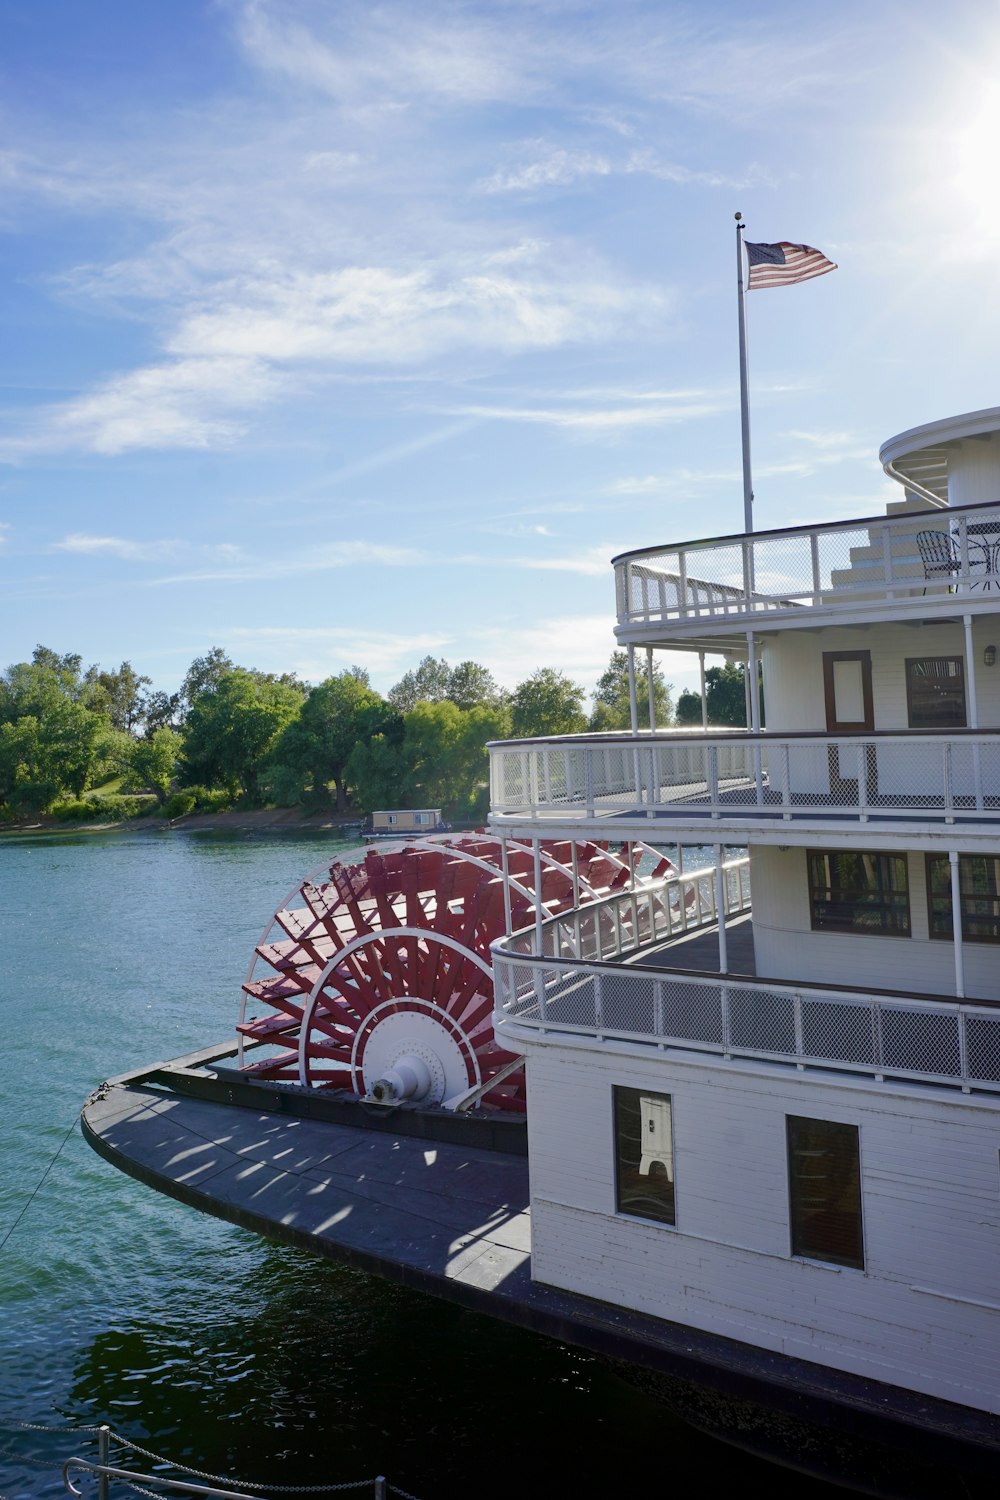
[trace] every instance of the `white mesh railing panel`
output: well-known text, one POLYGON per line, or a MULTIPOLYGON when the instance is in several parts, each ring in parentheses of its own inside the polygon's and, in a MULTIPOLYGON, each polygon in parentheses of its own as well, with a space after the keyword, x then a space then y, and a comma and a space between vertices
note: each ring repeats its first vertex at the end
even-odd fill
POLYGON ((649 1036, 655 1032, 655 980, 653 976, 633 971, 623 975, 610 974, 606 971, 601 974, 601 1025, 604 1030, 649 1036))
POLYGON ((1000 1016, 992 1015, 981 1016, 973 1014, 965 1016, 966 1030, 967 1075, 972 1080, 983 1083, 989 1082, 1000 1083, 1000 1016))
POLYGON ((869 1003, 860 1002, 852 1003, 803 996, 801 1004, 802 1050, 805 1055, 818 1059, 846 1062, 860 1066, 875 1067, 876 1061, 872 1008, 869 1003))
POLYGON ((660 982, 660 1015, 657 1035, 664 1037, 722 1046, 724 1033, 722 1016, 721 985, 687 983, 682 980, 668 979, 660 982))
POLYGON ((538 1010, 532 970, 519 964, 509 964, 495 956, 493 962, 495 1009, 509 1019, 537 1019, 538 1010))
POLYGON ((884 1070, 958 1077, 961 1073, 959 1031, 959 1018, 957 1014, 920 1012, 880 1004, 879 1009, 882 1061, 884 1070))
POLYGON ((755 596, 763 595, 781 599, 792 600, 811 596, 813 592, 813 572, 810 541, 808 534, 799 534, 759 539, 753 546, 753 592, 755 596))
POLYGON ((597 976, 594 972, 574 968, 561 974, 549 970, 545 970, 545 991, 544 1024, 594 1030, 600 1028, 597 976))
POLYGON ((732 1050, 745 1050, 792 1056, 796 1054, 796 1033, 793 995, 786 993, 765 992, 753 987, 729 986, 728 991, 729 1015, 729 1045, 732 1050))

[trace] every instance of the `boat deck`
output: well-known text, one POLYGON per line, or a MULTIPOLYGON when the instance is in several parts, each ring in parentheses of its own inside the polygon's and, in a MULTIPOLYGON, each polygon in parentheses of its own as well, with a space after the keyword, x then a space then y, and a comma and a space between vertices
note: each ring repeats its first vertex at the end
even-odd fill
POLYGON ((229 1045, 140 1071, 101 1085, 82 1110, 82 1132, 95 1150, 120 1170, 194 1208, 319 1256, 336 1260, 641 1369, 670 1389, 678 1380, 714 1393, 713 1399, 757 1403, 786 1421, 816 1423, 825 1428, 938 1459, 942 1443, 971 1451, 974 1469, 989 1472, 1000 1453, 1000 1420, 823 1367, 538 1284, 531 1279, 528 1163, 523 1151, 523 1126, 486 1128, 489 1150, 460 1137, 483 1124, 449 1116, 444 1125, 350 1101, 318 1101, 314 1091, 254 1081, 216 1063, 234 1052, 229 1045), (441 1128, 452 1134, 451 1140, 431 1138, 441 1128), (505 1127, 515 1149, 502 1149, 505 1127))
MULTIPOLYGON (((719 937, 718 924, 714 924, 642 951, 632 961, 635 965, 688 969, 702 972, 719 973, 719 937)), ((726 922, 727 972, 745 976, 756 976, 756 969, 752 917, 749 911, 728 918, 726 922)))

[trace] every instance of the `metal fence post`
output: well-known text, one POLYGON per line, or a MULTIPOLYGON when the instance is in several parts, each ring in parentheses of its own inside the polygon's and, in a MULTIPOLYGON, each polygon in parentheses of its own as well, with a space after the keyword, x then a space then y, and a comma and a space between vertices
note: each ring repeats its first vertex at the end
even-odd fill
POLYGON ((386 1500, 387 1492, 386 1480, 384 1476, 377 1476, 374 1481, 374 1492, 375 1500, 386 1500))
MULTIPOLYGON (((104 1468, 109 1467, 110 1441, 110 1427, 106 1424, 102 1424, 98 1430, 98 1462, 104 1468)), ((100 1473, 97 1485, 98 1500, 108 1500, 108 1478, 106 1473, 100 1473)))

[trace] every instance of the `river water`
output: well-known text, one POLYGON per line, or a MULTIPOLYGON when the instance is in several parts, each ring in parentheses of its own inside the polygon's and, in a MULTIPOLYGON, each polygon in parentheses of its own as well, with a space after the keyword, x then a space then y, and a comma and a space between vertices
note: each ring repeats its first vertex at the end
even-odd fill
POLYGON ((230 1037, 237 1018, 242 977, 262 926, 293 884, 339 846, 330 837, 173 832, 5 838, 0 846, 0 952, 3 958, 0 1165, 0 1351, 0 1500, 64 1495, 60 1466, 73 1453, 95 1454, 87 1428, 103 1422, 144 1448, 204 1471, 269 1486, 333 1484, 381 1475, 423 1500, 509 1500, 510 1492, 610 1496, 664 1488, 688 1468, 708 1493, 738 1485, 776 1497, 832 1497, 846 1493, 749 1457, 682 1424, 595 1358, 263 1240, 164 1198, 112 1169, 85 1146, 76 1123, 85 1096, 104 1078, 230 1037))

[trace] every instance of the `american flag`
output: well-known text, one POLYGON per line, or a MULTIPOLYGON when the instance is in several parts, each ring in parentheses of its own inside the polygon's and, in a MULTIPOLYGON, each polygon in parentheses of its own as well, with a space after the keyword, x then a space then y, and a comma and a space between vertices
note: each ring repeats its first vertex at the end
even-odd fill
POLYGON ((810 246, 785 242, 770 244, 745 243, 749 269, 747 287, 751 289, 788 285, 807 280, 836 269, 836 264, 820 252, 810 246))

